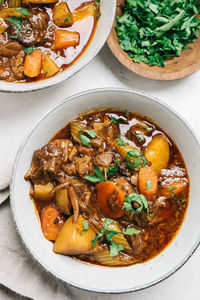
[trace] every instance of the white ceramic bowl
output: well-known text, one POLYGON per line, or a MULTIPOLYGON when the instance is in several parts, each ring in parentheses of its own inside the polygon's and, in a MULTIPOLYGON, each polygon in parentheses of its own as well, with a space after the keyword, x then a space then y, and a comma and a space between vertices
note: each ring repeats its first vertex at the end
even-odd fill
POLYGON ((197 247, 200 241, 200 220, 199 216, 200 208, 200 203, 199 199, 200 191, 200 146, 198 141, 188 124, 171 108, 152 97, 128 90, 106 88, 108 89, 103 89, 88 91, 69 98, 48 113, 37 125, 32 131, 22 145, 17 155, 14 167, 11 186, 11 205, 13 216, 17 226, 18 231, 24 243, 37 261, 47 270, 62 280, 77 287, 87 290, 110 293, 118 293, 138 290, 153 285, 169 276, 182 266, 192 254, 197 247), (52 243, 48 241, 43 237, 33 204, 29 197, 30 184, 23 179, 24 175, 30 166, 34 150, 41 147, 60 129, 68 122, 80 113, 103 107, 111 107, 134 112, 148 116, 164 129, 175 142, 182 154, 186 163, 189 174, 191 186, 189 206, 187 212, 186 217, 178 234, 171 244, 160 254, 153 259, 147 262, 127 267, 117 268, 102 267, 93 265, 88 265, 77 261, 67 256, 55 254, 52 250, 52 243))
POLYGON ((96 31, 92 40, 86 50, 83 54, 72 66, 61 73, 52 77, 51 78, 39 81, 27 83, 18 83, 12 82, 12 83, 4 81, 0 81, 0 92, 27 92, 34 91, 50 87, 62 82, 72 76, 77 72, 83 68, 88 62, 96 56, 103 46, 107 38, 112 26, 114 20, 116 7, 116 0, 101 0, 101 16, 98 22, 96 31))

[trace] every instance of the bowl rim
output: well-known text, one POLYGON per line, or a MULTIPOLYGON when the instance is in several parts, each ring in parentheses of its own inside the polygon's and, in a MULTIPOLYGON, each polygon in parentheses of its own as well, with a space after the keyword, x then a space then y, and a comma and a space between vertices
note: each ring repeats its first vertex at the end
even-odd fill
POLYGON ((85 56, 85 52, 87 52, 96 34, 97 29, 99 25, 99 21, 97 24, 97 28, 95 30, 94 35, 90 43, 86 47, 86 51, 85 51, 79 56, 77 62, 76 60, 71 66, 60 73, 52 77, 46 79, 28 83, 26 82, 8 82, 4 80, 0 80, 0 92, 13 93, 25 93, 37 91, 49 88, 56 86, 60 84, 66 80, 69 79, 83 69, 92 59, 96 57, 96 56, 100 51, 106 42, 112 28, 112 27, 115 17, 116 10, 117 0, 112 0, 111 3, 112 11, 111 9, 112 14, 109 22, 108 27, 102 40, 100 40, 96 47, 91 53, 87 59, 81 63, 80 67, 77 66, 77 63, 85 56), (72 69, 74 66, 74 70, 72 69))
POLYGON ((19 230, 18 222, 15 216, 15 203, 13 191, 16 172, 21 156, 23 149, 28 142, 30 137, 43 121, 45 121, 49 116, 52 113, 58 108, 65 104, 65 103, 73 101, 85 95, 98 93, 113 92, 121 92, 148 98, 149 99, 161 107, 164 107, 172 113, 176 117, 185 125, 192 136, 198 147, 200 152, 200 140, 196 133, 187 121, 174 108, 158 99, 155 97, 148 94, 130 89, 113 87, 107 87, 105 88, 90 89, 73 95, 66 98, 60 103, 46 113, 29 132, 23 141, 17 153, 14 163, 12 173, 10 188, 10 200, 11 214, 16 230, 21 241, 27 251, 31 256, 40 266, 44 270, 48 273, 51 274, 64 283, 83 290, 93 292, 107 294, 117 294, 128 293, 142 290, 155 285, 159 283, 168 278, 180 269, 190 258, 197 249, 200 244, 200 231, 198 237, 196 241, 191 249, 181 262, 177 265, 171 270, 159 278, 146 284, 133 288, 117 290, 104 290, 100 288, 98 289, 80 285, 76 282, 67 281, 61 276, 51 269, 43 262, 40 259, 34 252, 29 249, 29 246, 24 237, 23 232, 19 230))

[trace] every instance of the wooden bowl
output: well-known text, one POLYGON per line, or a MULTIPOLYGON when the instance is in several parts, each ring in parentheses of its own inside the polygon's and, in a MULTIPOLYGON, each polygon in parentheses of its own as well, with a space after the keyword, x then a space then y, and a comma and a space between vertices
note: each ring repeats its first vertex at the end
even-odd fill
MULTIPOLYGON (((174 57, 173 59, 167 60, 167 64, 163 67, 155 66, 149 66, 144 63, 134 63, 132 59, 128 55, 125 51, 122 50, 120 46, 118 41, 118 37, 115 30, 116 20, 115 16, 115 18, 112 29, 108 38, 107 43, 110 49, 116 58, 127 68, 133 72, 150 79, 159 80, 173 80, 185 77, 197 71, 200 67, 200 38, 196 39, 194 43, 188 44, 191 49, 187 49, 182 51, 181 57, 174 57), (176 60, 177 64, 174 63, 176 60)), ((121 15, 121 10, 119 6, 121 4, 125 4, 125 0, 117 0, 117 4, 116 15, 121 15)))

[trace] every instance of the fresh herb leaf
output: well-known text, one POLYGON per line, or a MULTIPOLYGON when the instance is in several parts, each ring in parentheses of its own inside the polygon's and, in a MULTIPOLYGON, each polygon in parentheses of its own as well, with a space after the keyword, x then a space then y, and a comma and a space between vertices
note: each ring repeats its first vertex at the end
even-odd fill
POLYGON ((175 193, 171 192, 171 199, 174 199, 174 194, 175 193))
POLYGON ((94 138, 98 136, 96 132, 89 130, 82 130, 80 131, 85 133, 92 138, 94 138))
POLYGON ((106 181, 107 179, 107 170, 106 173, 104 169, 105 178, 103 178, 103 176, 100 171, 99 168, 96 168, 93 170, 94 172, 97 176, 98 177, 93 176, 89 174, 88 174, 83 178, 94 183, 97 182, 106 181))
POLYGON ((129 120, 129 113, 127 109, 125 109, 125 114, 127 119, 129 120))
POLYGON ((120 167, 120 162, 117 160, 113 161, 117 164, 114 165, 109 167, 108 174, 108 176, 112 176, 113 175, 117 172, 118 172, 118 171, 120 167))
POLYGON ((150 181, 146 181, 146 188, 144 188, 148 190, 152 188, 152 182, 150 181))
POLYGON ((104 168, 104 180, 107 181, 107 170, 108 169, 104 168))
POLYGON ((17 27, 20 33, 22 30, 21 24, 22 20, 22 19, 18 17, 14 16, 10 17, 6 18, 8 19, 5 19, 11 23, 15 24, 17 27))
POLYGON ((127 165, 130 170, 135 170, 139 165, 140 167, 142 160, 143 162, 142 167, 144 167, 146 165, 147 161, 144 155, 145 154, 140 154, 139 150, 135 149, 133 150, 128 152, 125 159, 127 165), (131 160, 130 158, 131 156, 131 160))
POLYGON ((124 204, 123 209, 124 207, 125 211, 130 211, 131 215, 138 214, 144 209, 146 209, 148 216, 149 214, 148 202, 146 198, 143 194, 139 194, 135 193, 127 196, 124 200, 124 204), (139 204, 139 207, 135 209, 132 204, 133 204, 135 203, 139 204))
POLYGON ((70 14, 68 12, 66 19, 65 17, 64 24, 66 24, 70 19, 70 14))
POLYGON ((22 8, 20 9, 16 8, 16 12, 17 11, 26 16, 30 16, 30 14, 26 8, 22 8))
POLYGON ((124 231, 124 234, 127 235, 131 235, 135 234, 135 235, 140 233, 142 231, 137 229, 136 229, 132 227, 130 227, 130 225, 126 227, 124 231))
POLYGON ((108 218, 105 219, 104 227, 106 228, 106 227, 114 222, 112 219, 108 218))
POLYGON ((172 191, 176 189, 178 187, 175 186, 170 188, 166 191, 172 191))
POLYGON ((81 142, 86 146, 89 146, 87 147, 91 146, 90 143, 90 139, 84 135, 82 134, 81 133, 79 130, 78 135, 79 137, 81 142))
POLYGON ((125 142, 124 142, 119 133, 118 134, 118 145, 121 146, 126 146, 125 142))
POLYGON ((147 132, 150 132, 152 129, 151 128, 138 125, 134 127, 137 128, 138 128, 147 132))
POLYGON ((187 201, 187 199, 183 199, 179 201, 180 206, 181 205, 186 203, 187 201))
POLYGON ((200 18, 196 17, 200 10, 200 2, 197 0, 173 0, 164 0, 166 1, 154 0, 143 1, 135 0, 127 0, 124 5, 121 5, 122 13, 119 18, 117 15, 117 24, 115 27, 119 40, 120 47, 127 52, 130 57, 136 63, 144 62, 150 66, 157 65, 162 67, 166 65, 167 59, 180 56, 183 50, 187 48, 187 43, 193 43, 198 37, 198 32, 200 28, 200 18))
POLYGON ((24 52, 28 55, 29 54, 33 51, 37 49, 33 47, 26 47, 28 48, 24 48, 24 52))
POLYGON ((0 4, 2 4, 3 0, 0 0, 0 4))
POLYGON ((121 244, 117 244, 112 241, 110 247, 110 256, 113 257, 117 256, 119 253, 119 252, 124 250, 124 246, 121 244))
POLYGON ((82 222, 84 229, 81 233, 81 235, 86 231, 88 231, 89 227, 89 222, 87 221, 83 221, 82 219, 82 222))
POLYGON ((114 117, 110 115, 109 118, 111 119, 111 123, 117 124, 118 122, 114 117))
POLYGON ((9 38, 14 39, 18 39, 18 36, 16 35, 9 35, 9 38))
POLYGON ((144 140, 144 138, 142 134, 137 134, 139 133, 135 132, 134 133, 139 142, 143 142, 144 140))

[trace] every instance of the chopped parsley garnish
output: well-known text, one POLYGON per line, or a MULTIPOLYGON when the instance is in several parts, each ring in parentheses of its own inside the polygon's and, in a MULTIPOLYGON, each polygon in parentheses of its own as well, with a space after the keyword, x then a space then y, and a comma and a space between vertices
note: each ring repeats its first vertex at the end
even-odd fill
POLYGON ((65 17, 64 24, 66 24, 70 19, 70 14, 68 12, 66 19, 65 17))
POLYGON ((124 230, 124 234, 127 235, 131 235, 135 234, 135 235, 140 233, 142 231, 137 229, 136 229, 132 227, 129 226, 131 225, 127 226, 124 230))
POLYGON ((187 199, 183 199, 179 201, 179 204, 182 205, 186 203, 187 201, 187 199))
POLYGON ((22 8, 20 9, 16 8, 16 12, 17 11, 26 16, 30 16, 30 14, 26 8, 22 8))
POLYGON ((113 116, 109 115, 110 120, 111 118, 111 123, 117 124, 118 122, 113 116))
POLYGON ((119 133, 118 134, 118 145, 121 146, 126 146, 125 142, 124 142, 119 133))
POLYGON ((178 187, 175 186, 170 188, 166 191, 172 191, 176 189, 178 187))
POLYGON ((129 120, 129 113, 127 109, 125 109, 125 114, 127 119, 129 120))
POLYGON ((9 38, 14 39, 18 39, 18 36, 16 35, 9 35, 9 38))
POLYGON ((174 193, 172 191, 170 195, 172 200, 173 198, 174 200, 174 193))
POLYGON ((80 130, 78 133, 78 135, 81 141, 84 145, 89 147, 91 146, 90 143, 90 138, 93 138, 97 137, 97 136, 96 132, 89 130, 80 130), (83 133, 87 134, 90 137, 89 139, 86 135, 82 134, 83 133))
POLYGON ((146 165, 147 161, 144 155, 145 154, 140 154, 139 150, 135 149, 133 150, 128 152, 125 159, 127 165, 130 170, 134 170, 139 166, 141 165, 141 162, 142 164, 142 168, 143 167, 146 165), (129 158, 131 157, 132 159, 129 158), (142 162, 143 161, 143 164, 142 162))
POLYGON ((120 162, 117 160, 113 161, 117 164, 114 165, 109 167, 108 172, 108 176, 112 176, 113 175, 117 172, 118 172, 118 171, 120 167, 120 162))
POLYGON ((2 4, 3 0, 0 0, 0 4, 2 4))
POLYGON ((113 257, 117 256, 119 253, 119 252, 124 250, 124 246, 121 244, 116 244, 112 239, 113 236, 117 234, 120 234, 121 232, 110 230, 106 227, 114 222, 112 219, 107 218, 105 221, 104 225, 100 232, 97 234, 96 238, 92 240, 92 245, 94 248, 96 243, 100 237, 104 236, 105 233, 106 240, 110 242, 110 256, 113 257))
POLYGON ((146 185, 145 189, 149 190, 150 189, 152 188, 152 182, 150 181, 146 181, 146 185))
POLYGON ((134 133, 139 142, 143 142, 144 140, 144 138, 142 134, 137 134, 139 133, 135 132, 134 133))
POLYGON ((35 50, 37 49, 33 47, 26 47, 28 48, 24 48, 24 52, 28 55, 29 54, 35 50))
POLYGON ((89 222, 87 221, 83 221, 82 219, 82 223, 84 228, 82 232, 81 231, 81 235, 86 231, 88 231, 89 227, 89 222))
POLYGON ((20 33, 21 33, 22 29, 21 25, 22 19, 22 18, 14 16, 10 17, 9 16, 6 20, 16 25, 20 33))
POLYGON ((138 214, 144 209, 148 212, 146 213, 149 214, 148 203, 147 199, 146 198, 143 194, 139 194, 135 193, 127 196, 124 200, 124 205, 123 207, 125 211, 130 211, 131 215, 138 214), (139 206, 136 208, 133 207, 134 202, 135 204, 136 202, 139 206))
POLYGON ((89 174, 88 174, 83 178, 89 181, 94 183, 97 182, 106 181, 107 179, 107 171, 108 170, 104 169, 104 174, 105 178, 104 178, 99 169, 100 168, 96 168, 93 170, 96 175, 97 176, 93 176, 89 174))
POLYGON ((167 0, 163 1, 157 0, 150 0, 146 1, 136 0, 126 0, 125 4, 120 6, 123 12, 121 16, 117 16, 117 25, 115 26, 121 48, 128 53, 135 63, 143 62, 151 66, 156 65, 165 67, 167 58, 172 58, 176 56, 180 56, 182 51, 188 48, 187 44, 195 41, 198 37, 198 31, 200 28, 200 18, 196 17, 200 10, 200 2, 197 0, 167 0))
POLYGON ((150 132, 152 129, 151 128, 138 125, 134 127, 137 128, 138 128, 147 132, 150 132))

